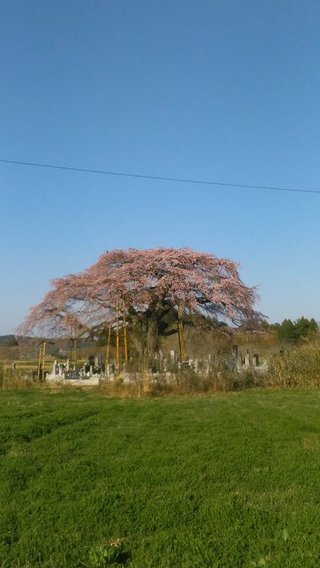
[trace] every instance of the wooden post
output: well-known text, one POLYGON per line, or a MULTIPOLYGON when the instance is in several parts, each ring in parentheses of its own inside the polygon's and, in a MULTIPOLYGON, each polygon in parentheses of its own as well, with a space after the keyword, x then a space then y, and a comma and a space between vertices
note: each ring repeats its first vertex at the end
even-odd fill
POLYGON ((75 369, 77 365, 77 339, 73 337, 72 340, 72 345, 71 360, 74 364, 75 369))
POLYGON ((126 307, 124 299, 123 302, 123 316, 124 334, 124 358, 126 363, 128 360, 128 348, 127 335, 126 316, 126 307))
POLYGON ((39 346, 38 363, 38 379, 40 382, 41 378, 42 368, 41 369, 42 359, 42 341, 39 346))
POLYGON ((119 372, 120 368, 120 345, 119 326, 119 302, 117 298, 116 303, 116 364, 117 372, 119 372))
POLYGON ((45 365, 46 349, 46 341, 44 341, 43 344, 43 351, 42 368, 42 379, 46 378, 45 377, 45 365))
POLYGON ((105 367, 105 371, 106 375, 108 373, 109 357, 110 348, 111 330, 111 325, 109 325, 108 330, 106 344, 106 348, 105 367))
POLYGON ((178 328, 179 344, 180 362, 183 362, 185 359, 184 338, 184 333, 182 317, 183 308, 181 303, 179 303, 178 308, 178 328))
POLYGON ((44 339, 40 344, 39 352, 38 367, 38 377, 39 381, 43 380, 45 376, 45 368, 44 370, 45 364, 46 346, 46 342, 44 339))

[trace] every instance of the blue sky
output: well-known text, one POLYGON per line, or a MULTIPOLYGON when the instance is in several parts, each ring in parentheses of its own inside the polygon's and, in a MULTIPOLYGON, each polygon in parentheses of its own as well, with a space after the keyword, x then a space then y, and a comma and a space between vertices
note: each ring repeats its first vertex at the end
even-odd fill
MULTIPOLYGON (((320 4, 315 0, 137 0, 28 0, 2 0, 0 24, 1 92, 0 119, 0 159, 49 163, 78 167, 246 184, 319 189, 320 104, 319 36, 320 4)), ((187 246, 241 262, 241 276, 247 285, 258 285, 261 298, 259 308, 273 321, 302 316, 320 318, 319 212, 320 194, 285 193, 121 178, 0 164, 1 203, 0 256, 2 275, 0 282, 0 333, 13 333, 30 308, 43 298, 53 277, 79 271, 93 263, 106 249, 134 247, 187 246)))

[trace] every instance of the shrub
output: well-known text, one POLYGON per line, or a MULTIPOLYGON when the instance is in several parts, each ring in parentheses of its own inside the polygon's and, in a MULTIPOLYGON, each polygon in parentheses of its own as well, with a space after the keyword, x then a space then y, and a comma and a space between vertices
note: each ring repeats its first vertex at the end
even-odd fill
POLYGON ((280 355, 272 357, 270 364, 270 372, 265 381, 271 386, 290 387, 311 387, 320 386, 320 344, 306 344, 303 347, 286 351, 280 355))
POLYGON ((125 545, 123 539, 117 538, 110 541, 104 544, 98 545, 92 548, 89 553, 89 564, 90 568, 102 568, 110 566, 117 566, 126 564, 128 558, 128 554, 125 549, 125 545))

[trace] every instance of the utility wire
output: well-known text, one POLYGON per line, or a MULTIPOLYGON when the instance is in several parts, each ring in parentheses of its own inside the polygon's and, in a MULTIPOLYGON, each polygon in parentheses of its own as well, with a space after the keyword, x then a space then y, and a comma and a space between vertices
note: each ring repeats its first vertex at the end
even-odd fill
POLYGON ((261 185, 254 185, 234 183, 230 183, 214 181, 185 178, 170 177, 132 173, 84 168, 73 167, 54 164, 50 164, 18 161, 14 160, 0 159, 0 163, 15 165, 27 166, 75 172, 112 176, 160 181, 189 184, 197 184, 211 186, 217 186, 244 189, 253 189, 282 192, 305 193, 320 194, 320 190, 303 188, 292 188, 261 185))

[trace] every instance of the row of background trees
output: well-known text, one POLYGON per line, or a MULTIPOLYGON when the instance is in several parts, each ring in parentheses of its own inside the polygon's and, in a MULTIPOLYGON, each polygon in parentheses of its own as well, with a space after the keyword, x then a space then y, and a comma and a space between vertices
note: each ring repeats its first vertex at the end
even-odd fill
POLYGON ((263 322, 261 326, 266 332, 274 332, 277 340, 281 343, 296 345, 307 340, 313 340, 319 338, 319 326, 317 322, 314 318, 309 319, 303 316, 293 321, 290 319, 285 319, 280 323, 268 324, 267 322, 263 322))

